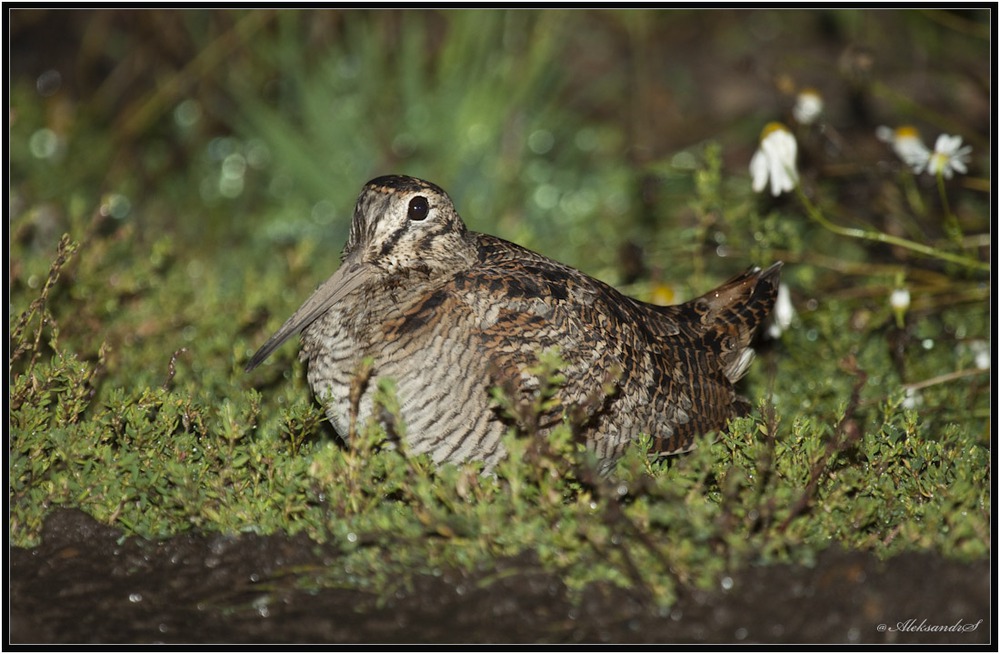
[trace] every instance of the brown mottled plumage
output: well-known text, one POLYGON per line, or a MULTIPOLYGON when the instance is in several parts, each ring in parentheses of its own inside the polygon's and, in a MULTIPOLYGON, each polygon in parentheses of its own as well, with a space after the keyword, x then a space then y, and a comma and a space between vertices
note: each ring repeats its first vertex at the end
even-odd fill
MULTIPOLYGON (((366 357, 373 358, 372 378, 394 378, 404 422, 407 451, 430 454, 435 462, 483 460, 489 470, 506 454, 500 440, 507 426, 491 402, 489 389, 497 385, 528 397, 539 384, 529 371, 542 351, 555 347, 566 365, 558 397, 564 407, 585 407, 587 414, 583 429, 588 445, 608 467, 642 432, 652 435, 657 452, 669 454, 687 451, 697 434, 723 429, 730 418, 745 413, 750 406, 736 394, 732 384, 744 375, 752 359, 751 337, 774 305, 781 263, 762 271, 754 267, 699 298, 680 305, 661 307, 636 301, 581 272, 499 238, 468 231, 445 192, 433 184, 410 177, 388 176, 369 181, 358 199, 341 266, 248 362, 247 371, 257 366, 288 338, 301 331, 310 387, 325 404, 328 417, 341 435, 347 436, 351 384, 366 357), (605 396, 601 389, 613 381, 615 392, 605 396)), ((373 384, 369 384, 360 400, 359 418, 364 421, 372 412, 373 384)))

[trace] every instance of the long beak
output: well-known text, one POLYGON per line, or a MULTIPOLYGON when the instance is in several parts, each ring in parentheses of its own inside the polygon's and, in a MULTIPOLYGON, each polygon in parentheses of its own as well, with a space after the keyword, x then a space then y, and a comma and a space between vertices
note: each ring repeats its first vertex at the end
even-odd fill
POLYGON ((334 305, 359 288, 371 274, 370 267, 357 261, 352 262, 349 260, 344 262, 328 280, 318 287, 299 309, 266 341, 245 366, 245 371, 249 372, 269 357, 271 353, 284 343, 288 338, 299 333, 310 325, 334 305))

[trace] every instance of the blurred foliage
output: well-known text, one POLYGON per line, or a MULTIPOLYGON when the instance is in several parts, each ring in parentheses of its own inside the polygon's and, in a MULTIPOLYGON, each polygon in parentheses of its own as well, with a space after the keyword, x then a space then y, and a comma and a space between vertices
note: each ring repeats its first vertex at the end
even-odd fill
POLYGON ((12 10, 10 15, 9 196, 9 522, 11 544, 31 543, 49 506, 74 505, 143 537, 161 537, 187 530, 304 532, 340 546, 346 564, 320 576, 325 582, 388 589, 414 571, 476 565, 529 548, 576 587, 595 578, 644 587, 668 600, 680 584, 711 585, 725 569, 754 560, 808 560, 833 541, 886 555, 917 548, 970 559, 991 554, 991 278, 983 269, 885 243, 834 234, 810 217, 810 206, 837 225, 906 239, 977 263, 991 260, 989 14, 985 11, 106 11, 12 10), (357 191, 368 178, 393 171, 425 177, 447 188, 471 228, 498 234, 592 273, 643 299, 683 301, 748 265, 781 259, 796 317, 776 339, 765 340, 743 389, 760 410, 689 455, 652 462, 638 443, 609 478, 600 478, 564 432, 545 443, 525 432, 507 439, 511 455, 496 478, 379 449, 379 430, 365 428, 349 447, 338 442, 311 396, 291 346, 249 376, 241 372, 248 355, 336 266, 357 191), (939 186, 929 175, 914 175, 874 133, 878 124, 958 134, 974 147, 970 171, 939 186), (763 124, 776 118, 792 125, 799 142, 803 197, 753 195, 746 168, 763 124), (789 116, 797 89, 818 87, 827 105, 819 123, 798 126, 789 116), (887 299, 900 286, 913 300, 898 320, 887 299))

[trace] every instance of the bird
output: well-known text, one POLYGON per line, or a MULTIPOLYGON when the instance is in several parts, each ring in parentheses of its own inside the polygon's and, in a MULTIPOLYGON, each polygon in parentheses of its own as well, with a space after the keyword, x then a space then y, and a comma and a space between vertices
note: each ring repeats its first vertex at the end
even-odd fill
POLYGON ((492 471, 507 454, 502 439, 515 420, 498 405, 492 389, 502 389, 523 405, 540 392, 539 362, 546 351, 557 353, 562 379, 536 426, 543 438, 573 410, 577 423, 574 432, 607 473, 629 445, 648 434, 653 455, 664 456, 690 451, 698 435, 725 430, 730 419, 750 413, 751 404, 733 386, 745 375, 754 357, 751 340, 774 306, 782 264, 778 262, 763 270, 754 266, 698 298, 672 306, 658 306, 633 299, 585 273, 504 239, 468 229, 447 193, 436 184, 409 176, 387 174, 367 182, 358 197, 340 266, 245 364, 247 373, 262 363, 285 341, 300 333, 308 384, 340 437, 347 441, 354 426, 376 420, 399 439, 407 455, 428 454, 436 465, 481 460, 484 471, 492 471), (368 379, 390 378, 395 384, 403 436, 375 400, 376 384, 358 384, 365 364, 368 379))

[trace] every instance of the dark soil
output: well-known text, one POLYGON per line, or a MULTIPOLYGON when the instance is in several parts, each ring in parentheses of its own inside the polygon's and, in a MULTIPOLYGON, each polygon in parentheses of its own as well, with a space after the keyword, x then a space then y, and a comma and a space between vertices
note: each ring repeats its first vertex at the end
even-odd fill
POLYGON ((10 548, 10 643, 816 643, 983 644, 995 642, 989 561, 965 564, 922 553, 905 554, 882 563, 869 554, 827 550, 813 568, 784 565, 749 567, 727 577, 717 591, 688 591, 669 609, 657 607, 640 592, 608 586, 589 586, 575 605, 558 576, 544 570, 530 554, 500 561, 496 569, 470 573, 456 571, 417 577, 411 589, 380 599, 376 593, 350 588, 307 590, 304 583, 324 566, 337 566, 337 555, 305 537, 184 535, 157 542, 127 537, 75 509, 54 510, 45 523, 41 545, 32 549, 10 548))

